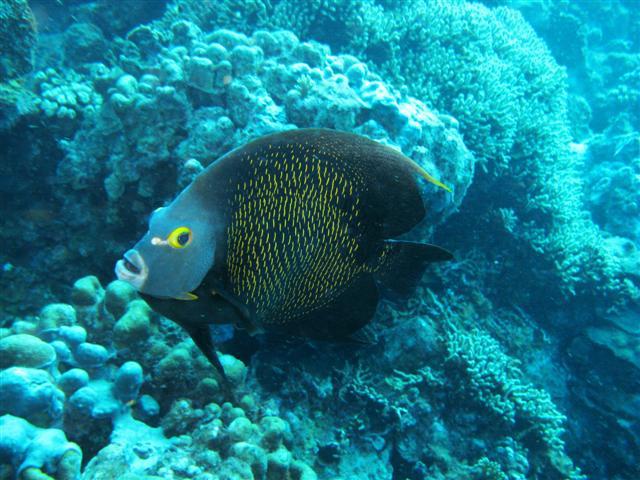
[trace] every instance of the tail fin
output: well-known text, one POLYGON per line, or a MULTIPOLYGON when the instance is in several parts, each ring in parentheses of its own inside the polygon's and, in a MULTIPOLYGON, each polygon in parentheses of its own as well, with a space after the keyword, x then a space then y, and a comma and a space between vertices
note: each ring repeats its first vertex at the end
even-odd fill
POLYGON ((386 240, 380 266, 374 274, 375 281, 383 290, 387 290, 397 295, 404 296, 411 294, 421 279, 427 265, 432 262, 453 260, 453 256, 449 251, 434 245, 415 242, 386 240))

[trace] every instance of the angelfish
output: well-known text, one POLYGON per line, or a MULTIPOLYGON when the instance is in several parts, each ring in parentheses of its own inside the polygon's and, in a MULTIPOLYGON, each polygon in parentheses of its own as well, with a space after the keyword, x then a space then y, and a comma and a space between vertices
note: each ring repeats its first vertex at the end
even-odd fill
POLYGON ((351 336, 372 319, 381 294, 410 295, 429 262, 451 260, 451 253, 431 244, 394 240, 416 226, 426 215, 420 191, 425 181, 449 189, 400 152, 359 135, 324 129, 299 129, 264 136, 226 154, 200 173, 169 205, 151 214, 148 233, 115 264, 116 277, 133 285, 152 308, 183 326, 210 361, 223 374, 209 331, 209 324, 231 323, 250 332, 275 332, 316 339, 339 339, 351 336))

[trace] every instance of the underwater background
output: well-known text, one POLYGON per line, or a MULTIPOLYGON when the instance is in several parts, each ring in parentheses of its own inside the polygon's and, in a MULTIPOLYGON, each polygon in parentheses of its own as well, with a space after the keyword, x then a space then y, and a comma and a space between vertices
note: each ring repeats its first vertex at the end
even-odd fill
MULTIPOLYGON (((381 479, 640 479, 640 0, 488 0, 482 3, 448 0, 0 0, 0 479, 381 479), (415 235, 453 251, 456 260, 431 267, 408 303, 382 303, 368 331, 376 340, 364 345, 307 342, 259 343, 252 355, 220 355, 236 399, 227 401, 215 371, 180 327, 153 312, 128 284, 114 280, 113 264, 145 230, 149 213, 168 202, 202 170, 226 152, 260 135, 300 127, 323 127, 356 132, 397 148, 452 188, 452 194, 433 188, 426 191, 428 218, 415 235)), ((234 335, 229 329, 216 329, 218 341, 234 335)))

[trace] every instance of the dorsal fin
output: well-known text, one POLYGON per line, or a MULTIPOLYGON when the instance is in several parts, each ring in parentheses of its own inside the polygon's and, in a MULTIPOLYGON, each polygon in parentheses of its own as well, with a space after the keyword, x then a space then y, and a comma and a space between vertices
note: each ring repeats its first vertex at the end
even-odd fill
MULTIPOLYGON (((323 153, 325 161, 348 162, 348 170, 362 181, 362 207, 369 209, 367 217, 376 224, 374 230, 381 239, 397 237, 409 231, 425 217, 425 209, 420 191, 420 178, 445 190, 452 191, 445 184, 436 179, 411 159, 395 149, 354 133, 325 129, 312 128, 290 130, 261 137, 229 153, 211 165, 198 178, 194 185, 202 195, 211 196, 211 201, 218 204, 225 201, 224 196, 213 198, 225 189, 225 184, 217 183, 220 177, 228 178, 238 174, 238 160, 242 157, 260 156, 260 152, 279 145, 299 145, 305 148, 314 148, 323 153)), ((236 190, 226 193, 234 194, 236 190)))

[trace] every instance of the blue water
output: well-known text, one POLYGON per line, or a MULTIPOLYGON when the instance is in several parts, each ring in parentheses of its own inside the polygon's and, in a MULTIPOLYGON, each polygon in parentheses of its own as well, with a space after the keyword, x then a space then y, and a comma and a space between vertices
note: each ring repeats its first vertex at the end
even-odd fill
POLYGON ((32 478, 43 473, 53 478, 342 479, 637 479, 640 471, 640 1, 562 1, 278 0, 30 0, 2 0, 0 7, 0 363, 0 478, 32 478), (383 298, 372 321, 354 339, 320 342, 217 325, 211 331, 229 387, 180 326, 150 309, 130 285, 114 280, 114 264, 145 233, 150 212, 167 204, 204 169, 226 153, 264 135, 292 129, 320 127, 355 132, 397 149, 452 190, 422 184, 426 219, 405 238, 438 245, 452 252, 455 260, 430 266, 410 299, 383 298))

